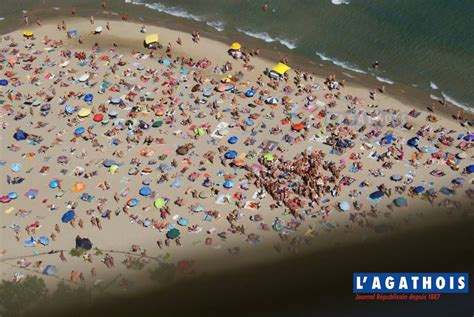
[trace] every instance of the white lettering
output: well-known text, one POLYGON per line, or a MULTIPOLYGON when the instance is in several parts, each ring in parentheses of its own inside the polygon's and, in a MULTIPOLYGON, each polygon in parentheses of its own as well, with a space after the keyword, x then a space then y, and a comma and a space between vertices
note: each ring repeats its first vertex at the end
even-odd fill
POLYGON ((429 289, 427 290, 431 289, 432 278, 429 276, 423 276, 422 279, 422 289, 429 289))
POLYGON ((446 284, 446 282, 443 276, 442 278, 441 276, 436 279, 436 287, 441 290, 442 288, 443 290, 446 284))
POLYGON ((464 276, 460 276, 458 279, 458 288, 459 290, 463 290, 465 287, 465 278, 464 276))
POLYGON ((381 289, 381 285, 379 277, 375 276, 377 277, 374 277, 372 285, 372 289, 379 289, 379 290, 381 289))
POLYGON ((385 287, 388 289, 393 289, 394 287, 394 278, 390 276, 386 278, 385 283, 385 287))
POLYGON ((402 276, 400 279, 399 289, 408 289, 408 285, 407 280, 405 276, 402 276))
POLYGON ((413 276, 411 277, 413 284, 413 289, 415 290, 417 289, 417 285, 419 278, 418 276, 413 276))

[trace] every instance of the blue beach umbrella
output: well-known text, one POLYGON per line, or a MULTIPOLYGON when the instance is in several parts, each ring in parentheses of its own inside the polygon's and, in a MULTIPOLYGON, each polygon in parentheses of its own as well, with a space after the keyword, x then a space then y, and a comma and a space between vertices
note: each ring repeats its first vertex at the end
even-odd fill
POLYGON ((64 109, 67 114, 71 114, 74 113, 74 108, 70 105, 65 105, 65 108, 64 109))
POLYGON ((92 94, 86 94, 84 97, 84 101, 87 102, 92 102, 93 98, 94 98, 92 94))
POLYGON ((74 219, 76 215, 74 210, 71 210, 67 211, 67 212, 63 214, 62 219, 61 217, 62 222, 67 223, 74 219))
POLYGON ((378 199, 384 196, 384 192, 380 191, 377 191, 372 193, 368 196, 372 199, 378 199))
POLYGON ((12 163, 11 169, 13 172, 17 172, 21 171, 22 167, 22 164, 20 163, 14 163, 13 165, 12 163))
POLYGON ((81 135, 85 132, 85 128, 83 127, 79 127, 75 129, 74 134, 77 135, 81 135))
POLYGON ((342 211, 346 211, 350 209, 350 204, 348 202, 344 201, 340 203, 339 202, 339 207, 342 211))
POLYGON ((228 139, 228 143, 233 144, 235 144, 238 140, 239 139, 235 136, 233 136, 228 139))
POLYGON ((230 181, 225 181, 223 184, 224 188, 232 188, 234 186, 234 182, 230 181))
POLYGON ((419 139, 418 137, 414 137, 412 138, 407 141, 407 145, 411 147, 415 147, 418 146, 419 139))
POLYGON ((14 133, 13 137, 15 140, 20 141, 25 140, 28 136, 28 134, 22 130, 18 130, 14 133))
POLYGON ((235 159, 237 155, 237 152, 235 151, 229 151, 225 153, 224 156, 227 159, 235 159))
POLYGON ((42 274, 46 275, 51 276, 55 275, 57 272, 57 268, 53 265, 47 265, 43 271, 42 274))
POLYGON ((3 79, 1 80, 0 81, 0 86, 7 86, 8 84, 8 80, 3 79))
POLYGON ((187 226, 189 222, 188 221, 186 218, 180 217, 177 222, 179 225, 183 226, 187 226))
POLYGON ((18 198, 18 194, 15 192, 11 192, 7 194, 8 197, 13 200, 14 199, 18 198))
POLYGON ((139 194, 143 196, 149 196, 152 192, 151 188, 147 186, 142 187, 139 191, 139 194))
POLYGON ((49 187, 52 189, 58 188, 59 184, 58 180, 54 179, 49 183, 49 187))
POLYGON ((466 172, 470 174, 474 172, 474 164, 473 164, 471 165, 470 165, 465 168, 466 172))
POLYGON ((139 202, 138 199, 134 198, 132 199, 130 199, 127 203, 128 206, 131 207, 135 207, 138 203, 139 202))
POLYGON ((424 190, 425 192, 425 188, 422 186, 416 186, 413 191, 414 191, 414 193, 418 194, 423 192, 424 190))
POLYGON ((400 207, 404 207, 408 206, 408 203, 406 199, 402 197, 400 197, 395 199, 394 198, 393 203, 396 205, 394 206, 400 207))
POLYGON ((250 89, 246 91, 245 96, 248 97, 253 97, 255 94, 255 90, 251 89, 250 89))
POLYGON ((43 245, 45 246, 49 245, 49 238, 45 236, 41 236, 40 238, 39 236, 38 242, 43 245))

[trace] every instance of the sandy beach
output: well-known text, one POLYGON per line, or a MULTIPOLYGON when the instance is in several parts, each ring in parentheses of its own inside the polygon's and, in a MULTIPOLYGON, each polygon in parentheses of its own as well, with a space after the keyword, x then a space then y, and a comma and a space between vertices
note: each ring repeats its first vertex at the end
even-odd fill
POLYGON ((140 277, 148 276, 150 269, 163 263, 176 265, 180 276, 209 273, 262 262, 270 262, 307 251, 357 243, 426 226, 445 224, 472 216, 473 180, 473 132, 463 119, 456 120, 437 102, 432 112, 426 109, 431 105, 410 104, 391 95, 388 87, 364 87, 334 77, 324 78, 292 67, 291 61, 266 60, 242 43, 243 58, 233 58, 228 52, 230 45, 179 31, 148 25, 124 21, 91 20, 77 17, 67 19, 63 28, 62 19, 43 21, 41 26, 29 26, 2 36, 0 46, 0 120, 1 132, 0 172, 0 271, 2 279, 19 281, 29 274, 40 276, 52 290, 62 280, 73 285, 111 285, 110 290, 140 290, 156 283, 140 277), (266 75, 278 62, 285 62, 291 69, 277 81, 266 75), (144 47, 145 36, 157 33, 161 48, 149 49, 144 47), (80 256, 71 255, 77 243, 85 247, 80 256), (24 30, 31 30, 33 37, 24 37, 24 30))

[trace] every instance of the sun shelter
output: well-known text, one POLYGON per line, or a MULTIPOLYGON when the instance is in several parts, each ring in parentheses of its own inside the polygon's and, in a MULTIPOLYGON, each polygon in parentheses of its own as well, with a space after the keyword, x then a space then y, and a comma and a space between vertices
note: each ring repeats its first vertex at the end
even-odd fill
POLYGON ((281 79, 287 71, 291 69, 290 67, 285 64, 281 63, 277 63, 272 69, 269 74, 270 77, 274 79, 281 79))
POLYGON ((152 34, 146 35, 145 40, 145 46, 148 48, 156 48, 158 47, 159 39, 157 32, 152 34))
POLYGON ((70 210, 63 214, 61 220, 63 223, 67 223, 74 219, 76 215, 74 210, 70 210))
POLYGON ((26 30, 28 31, 24 31, 23 34, 23 36, 26 38, 30 38, 34 36, 32 35, 34 35, 32 31, 26 30))

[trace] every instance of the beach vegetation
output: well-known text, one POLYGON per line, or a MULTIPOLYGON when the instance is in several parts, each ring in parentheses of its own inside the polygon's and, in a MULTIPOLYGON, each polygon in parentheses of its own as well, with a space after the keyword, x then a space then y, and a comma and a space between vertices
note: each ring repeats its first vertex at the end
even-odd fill
POLYGON ((2 316, 21 316, 27 312, 37 304, 43 301, 47 294, 47 288, 43 279, 32 275, 27 275, 22 281, 18 282, 6 280, 2 280, 0 287, 0 311, 2 316))
POLYGON ((145 266, 145 264, 138 258, 134 258, 127 262, 126 265, 127 269, 138 270, 142 270, 145 266))
POLYGON ((83 255, 83 254, 87 252, 87 250, 83 248, 79 248, 81 247, 77 248, 74 248, 70 250, 69 254, 72 256, 79 257, 83 255))
POLYGON ((177 272, 176 266, 172 264, 162 263, 161 263, 159 267, 156 268, 149 271, 150 275, 150 279, 160 284, 165 285, 170 283, 173 282, 176 276, 176 270, 177 272))

